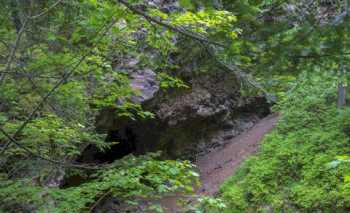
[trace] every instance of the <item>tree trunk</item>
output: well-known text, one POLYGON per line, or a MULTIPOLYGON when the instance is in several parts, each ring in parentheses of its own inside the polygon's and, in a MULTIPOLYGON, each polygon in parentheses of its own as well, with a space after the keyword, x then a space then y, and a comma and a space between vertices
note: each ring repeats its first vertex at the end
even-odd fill
POLYGON ((341 83, 339 83, 338 86, 337 102, 337 107, 339 108, 345 106, 346 102, 346 87, 341 83))
POLYGON ((11 15, 11 17, 15 27, 17 33, 19 32, 22 26, 22 24, 19 14, 19 6, 16 1, 10 1, 11 15))

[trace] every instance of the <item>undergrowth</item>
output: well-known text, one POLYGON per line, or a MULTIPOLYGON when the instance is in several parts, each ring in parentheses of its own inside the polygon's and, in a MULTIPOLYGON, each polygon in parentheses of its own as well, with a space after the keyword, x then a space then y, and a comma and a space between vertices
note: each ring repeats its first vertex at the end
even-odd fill
POLYGON ((198 183, 198 174, 192 171, 193 165, 188 161, 164 160, 158 160, 159 154, 149 154, 144 156, 135 157, 131 155, 115 162, 107 169, 97 171, 89 175, 89 180, 77 186, 66 188, 56 188, 44 186, 35 182, 31 179, 9 180, 0 178, 0 212, 37 212, 64 213, 69 212, 71 213, 92 212, 95 207, 106 198, 111 197, 116 197, 119 202, 123 202, 137 206, 142 203, 147 208, 156 209, 162 213, 161 207, 155 205, 153 201, 157 200, 163 195, 174 192, 193 193, 193 185, 198 183), (145 204, 144 201, 150 201, 145 204))
POLYGON ((350 153, 350 144, 347 130, 350 124, 350 110, 347 106, 341 109, 336 109, 336 81, 333 77, 318 73, 311 76, 304 75, 299 79, 298 84, 293 91, 289 92, 276 108, 281 114, 277 127, 265 138, 257 155, 250 157, 233 176, 222 185, 220 199, 222 199, 227 207, 224 212, 309 212, 348 212, 350 208, 350 191, 349 184, 344 179, 350 170, 349 165, 343 164, 336 167, 330 165, 338 155, 345 155, 350 153))

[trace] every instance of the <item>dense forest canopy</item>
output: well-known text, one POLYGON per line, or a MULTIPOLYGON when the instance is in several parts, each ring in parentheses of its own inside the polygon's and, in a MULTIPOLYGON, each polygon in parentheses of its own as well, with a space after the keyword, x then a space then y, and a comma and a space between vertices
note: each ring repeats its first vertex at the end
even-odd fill
POLYGON ((112 116, 121 120, 145 122, 159 117, 154 111, 144 108, 140 93, 132 87, 129 69, 153 70, 165 100, 180 91, 195 91, 195 79, 218 72, 234 76, 239 97, 264 97, 281 115, 281 120, 275 131, 266 138, 259 154, 247 160, 240 170, 222 186, 219 198, 200 197, 191 210, 199 212, 318 212, 346 212, 350 208, 348 155, 349 151, 349 110, 347 106, 348 72, 350 52, 350 3, 346 0, 257 0, 253 1, 215 0, 168 0, 1 0, 0 21, 0 212, 95 212, 102 199, 113 196, 130 206, 145 205, 150 212, 163 211, 155 201, 169 193, 182 193, 194 196, 196 185, 201 184, 194 165, 187 157, 177 161, 158 152, 117 157, 102 162, 84 161, 82 156, 87 147, 96 147, 101 153, 106 152, 121 141, 113 141, 99 124, 102 111, 113 111, 112 116), (79 184, 71 187, 62 183, 70 177, 79 177, 79 184))

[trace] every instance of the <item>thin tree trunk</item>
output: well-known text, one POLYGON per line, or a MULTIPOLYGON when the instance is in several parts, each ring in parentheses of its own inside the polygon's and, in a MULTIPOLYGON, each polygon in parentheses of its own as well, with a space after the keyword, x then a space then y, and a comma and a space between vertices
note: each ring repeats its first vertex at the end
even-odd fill
POLYGON ((12 20, 14 24, 15 28, 17 32, 17 34, 20 30, 22 26, 22 24, 19 13, 19 6, 15 0, 11 1, 10 0, 11 16, 12 20))
POLYGON ((343 83, 339 83, 338 86, 337 104, 338 109, 339 108, 345 106, 346 102, 346 88, 343 83))

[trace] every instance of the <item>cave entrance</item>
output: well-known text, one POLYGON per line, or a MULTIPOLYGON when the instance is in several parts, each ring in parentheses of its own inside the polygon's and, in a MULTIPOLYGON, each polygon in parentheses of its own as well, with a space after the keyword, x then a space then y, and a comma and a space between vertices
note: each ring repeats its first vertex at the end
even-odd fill
POLYGON ((104 163, 111 163, 116 160, 124 157, 125 156, 136 152, 136 138, 131 128, 126 128, 122 130, 110 130, 107 135, 106 142, 113 142, 118 143, 113 145, 108 149, 104 151, 100 151, 95 145, 90 145, 86 147, 82 154, 77 161, 83 163, 93 163, 97 164, 104 163))
MULTIPOLYGON (((123 158, 125 156, 136 152, 136 138, 131 128, 126 128, 122 131, 118 130, 113 130, 109 131, 105 140, 107 142, 119 142, 116 144, 111 146, 109 150, 101 151, 94 145, 90 145, 85 148, 80 156, 77 160, 77 162, 87 164, 94 164, 111 163, 116 160, 123 158)), ((75 175, 64 177, 64 182, 60 188, 67 188, 77 186, 87 181, 89 179, 78 174, 75 175)))

